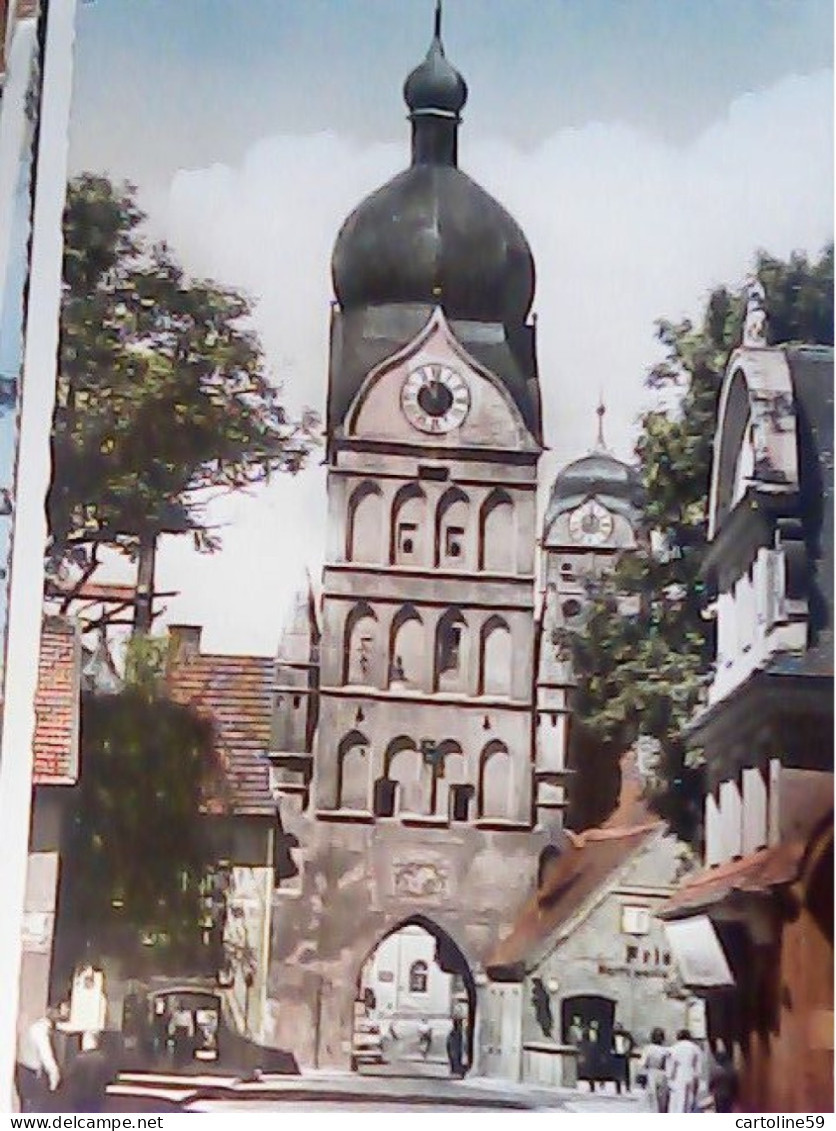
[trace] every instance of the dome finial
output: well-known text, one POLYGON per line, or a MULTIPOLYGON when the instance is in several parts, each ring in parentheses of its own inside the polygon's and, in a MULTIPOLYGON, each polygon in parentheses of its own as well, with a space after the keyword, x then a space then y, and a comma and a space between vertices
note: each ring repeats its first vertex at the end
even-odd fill
POLYGON ((603 397, 603 390, 599 395, 599 402, 596 410, 596 414, 598 418, 597 435, 596 445, 594 450, 604 452, 608 450, 605 443, 604 437, 603 422, 606 412, 606 408, 603 397))
POLYGON ((442 0, 436 0, 434 23, 434 38, 438 40, 441 44, 442 8, 442 0))

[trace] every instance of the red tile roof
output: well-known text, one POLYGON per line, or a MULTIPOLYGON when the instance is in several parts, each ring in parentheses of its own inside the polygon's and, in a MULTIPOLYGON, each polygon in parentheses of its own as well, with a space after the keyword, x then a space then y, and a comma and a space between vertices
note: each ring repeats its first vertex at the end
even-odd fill
POLYGON ((805 843, 797 841, 761 849, 747 856, 702 871, 685 881, 671 898, 665 902, 659 913, 664 918, 674 919, 688 916, 725 900, 735 893, 767 893, 774 887, 790 883, 797 878, 806 847, 805 843))
POLYGON ((485 963, 487 969, 492 975, 501 977, 504 970, 514 977, 538 958, 542 950, 563 926, 653 837, 666 827, 649 810, 641 797, 641 789, 633 754, 629 753, 622 758, 622 786, 618 807, 603 825, 577 834, 567 830, 565 844, 559 856, 547 866, 541 887, 523 906, 509 935, 500 941, 485 963))
POLYGON ((170 694, 175 701, 193 706, 201 715, 212 720, 215 727, 218 754, 225 771, 232 809, 236 813, 266 815, 276 812, 270 789, 268 763, 259 756, 269 748, 272 714, 272 687, 275 681, 273 659, 261 657, 204 654, 188 649, 180 649, 172 663, 169 674, 170 694))
POLYGON ((74 784, 78 777, 81 641, 78 625, 64 617, 46 615, 42 622, 37 686, 35 697, 36 724, 33 746, 33 780, 36 785, 74 784))

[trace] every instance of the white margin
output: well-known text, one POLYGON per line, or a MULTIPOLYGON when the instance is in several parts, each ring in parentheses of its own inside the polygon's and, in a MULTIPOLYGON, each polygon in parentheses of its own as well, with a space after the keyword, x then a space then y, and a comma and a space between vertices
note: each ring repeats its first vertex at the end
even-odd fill
POLYGON ((65 203, 76 0, 43 0, 48 10, 40 112, 40 132, 36 161, 36 186, 31 249, 29 292, 22 382, 7 634, 5 693, 0 748, 0 810, 4 880, 3 913, 0 917, 0 958, 5 977, 0 1002, 0 1109, 12 1110, 12 1084, 15 1059, 24 900, 31 810, 34 712, 43 601, 43 563, 46 535, 45 501, 50 479, 50 429, 55 396, 63 245, 62 220, 65 203))

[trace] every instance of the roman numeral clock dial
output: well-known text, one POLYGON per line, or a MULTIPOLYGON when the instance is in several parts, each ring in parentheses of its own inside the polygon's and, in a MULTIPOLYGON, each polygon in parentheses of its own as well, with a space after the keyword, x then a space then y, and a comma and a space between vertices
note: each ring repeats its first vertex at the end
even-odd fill
POLYGON ((428 434, 445 434, 462 425, 470 408, 470 392, 467 382, 455 369, 443 364, 425 364, 410 372, 403 384, 401 395, 401 407, 408 421, 417 429, 428 434))

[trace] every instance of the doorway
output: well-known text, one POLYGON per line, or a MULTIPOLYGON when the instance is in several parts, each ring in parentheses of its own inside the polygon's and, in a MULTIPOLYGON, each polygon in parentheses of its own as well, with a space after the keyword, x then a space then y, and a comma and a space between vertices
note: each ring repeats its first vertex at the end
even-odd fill
POLYGON ((565 1044, 577 1044, 579 1049, 578 1064, 578 1079, 593 1082, 612 1078, 611 1057, 612 1037, 616 1006, 615 1000, 601 995, 586 994, 566 997, 561 1004, 561 1019, 562 1039, 565 1044))
POLYGON ((449 1044, 452 1048, 454 1068, 457 1061, 456 1049, 461 1048, 461 1071, 466 1072, 472 1063, 476 997, 475 984, 466 958, 451 936, 425 916, 413 916, 388 932, 365 958, 359 972, 355 997, 351 1063, 353 1070, 365 1073, 410 1076, 449 1077, 452 1073, 449 1044))

